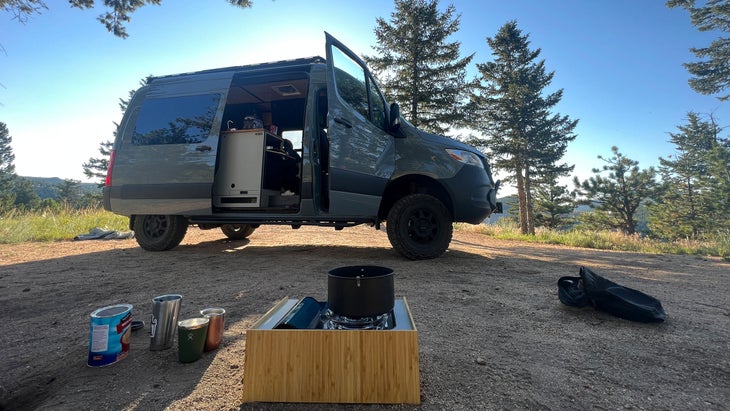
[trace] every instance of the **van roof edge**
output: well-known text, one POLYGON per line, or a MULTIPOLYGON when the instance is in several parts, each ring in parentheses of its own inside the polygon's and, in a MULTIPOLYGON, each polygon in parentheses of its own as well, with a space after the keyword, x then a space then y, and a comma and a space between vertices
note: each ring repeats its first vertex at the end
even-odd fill
POLYGON ((197 74, 203 74, 230 71, 250 71, 264 69, 270 69, 292 67, 324 63, 325 59, 320 56, 310 56, 312 57, 307 57, 269 62, 259 63, 247 65, 225 67, 173 74, 168 75, 154 76, 151 77, 150 81, 158 79, 197 74))

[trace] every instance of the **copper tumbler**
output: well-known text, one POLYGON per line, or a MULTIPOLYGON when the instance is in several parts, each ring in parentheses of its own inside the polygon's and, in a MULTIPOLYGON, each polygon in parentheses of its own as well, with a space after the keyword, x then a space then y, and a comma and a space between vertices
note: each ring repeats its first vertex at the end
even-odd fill
POLYGON ((207 353, 207 351, 215 350, 220 345, 223 336, 225 315, 225 309, 221 308, 207 308, 200 311, 201 315, 209 319, 209 323, 204 349, 207 353))

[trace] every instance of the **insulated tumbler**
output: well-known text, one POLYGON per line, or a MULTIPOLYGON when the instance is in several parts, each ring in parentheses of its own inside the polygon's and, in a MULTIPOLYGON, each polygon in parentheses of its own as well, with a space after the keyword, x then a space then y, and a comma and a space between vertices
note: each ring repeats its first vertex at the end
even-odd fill
POLYGON ((199 359, 202 355, 206 340, 209 322, 209 318, 193 318, 184 320, 178 322, 178 350, 179 362, 184 363, 194 362, 199 359))
POLYGON ((207 351, 215 350, 220 345, 223 336, 225 315, 226 311, 222 308, 207 308, 200 311, 200 314, 204 317, 209 319, 207 335, 204 350, 207 351))
POLYGON ((155 297, 152 301, 153 304, 150 325, 150 350, 154 351, 159 350, 163 350, 171 348, 173 343, 181 304, 182 296, 177 294, 168 294, 155 297))

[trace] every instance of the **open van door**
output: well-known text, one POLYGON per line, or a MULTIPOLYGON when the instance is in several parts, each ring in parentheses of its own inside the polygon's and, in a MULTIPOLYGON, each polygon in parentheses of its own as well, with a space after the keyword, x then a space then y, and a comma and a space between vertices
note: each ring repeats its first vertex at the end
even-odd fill
POLYGON ((330 182, 330 213, 341 215, 377 216, 381 197, 394 171, 395 163, 395 148, 393 137, 388 132, 388 110, 386 102, 363 61, 341 43, 326 32, 327 89, 328 113, 327 123, 330 148, 329 170, 330 182))

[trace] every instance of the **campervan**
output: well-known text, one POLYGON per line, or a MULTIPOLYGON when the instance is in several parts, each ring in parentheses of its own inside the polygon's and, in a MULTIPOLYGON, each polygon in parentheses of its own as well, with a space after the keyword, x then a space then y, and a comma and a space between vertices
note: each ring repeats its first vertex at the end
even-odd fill
POLYGON ((363 60, 326 32, 326 58, 313 57, 155 77, 134 93, 118 129, 110 159, 104 192, 104 209, 129 217, 138 244, 146 250, 161 251, 177 247, 191 224, 203 229, 218 228, 231 239, 248 238, 260 225, 275 224, 298 228, 304 225, 332 227, 337 230, 365 223, 379 229, 384 222, 391 245, 407 259, 426 259, 440 256, 450 244, 454 222, 480 223, 498 208, 496 193, 499 183, 494 181, 486 157, 476 149, 455 140, 419 130, 400 116, 398 103, 388 104, 363 60))

